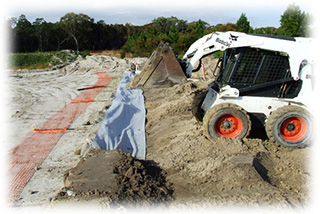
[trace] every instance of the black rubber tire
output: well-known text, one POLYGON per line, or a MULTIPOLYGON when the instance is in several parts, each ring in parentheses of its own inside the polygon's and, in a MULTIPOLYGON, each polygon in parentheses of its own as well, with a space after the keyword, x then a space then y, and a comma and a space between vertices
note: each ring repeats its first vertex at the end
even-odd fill
POLYGON ((206 112, 203 121, 204 132, 209 140, 214 140, 218 138, 223 138, 242 139, 246 137, 249 133, 251 129, 251 121, 249 116, 245 110, 239 106, 231 103, 225 103, 214 106, 206 112), (232 132, 231 128, 226 128, 226 130, 231 130, 231 133, 230 135, 219 132, 223 125, 221 120, 229 115, 234 116, 238 118, 239 125, 241 122, 241 127, 236 125, 235 128, 237 132, 232 132))
POLYGON ((205 98, 208 91, 206 89, 205 91, 199 92, 199 93, 195 95, 192 105, 192 113, 194 117, 195 117, 197 121, 202 122, 203 120, 204 115, 204 111, 201 107, 202 104, 205 98))
POLYGON ((281 145, 285 147, 294 148, 305 147, 311 143, 312 133, 312 119, 311 115, 308 111, 301 107, 297 106, 287 105, 289 106, 284 106, 277 109, 271 113, 267 120, 265 127, 266 132, 268 137, 270 141, 274 141, 281 145), (285 124, 289 124, 289 121, 299 121, 289 129, 287 128, 290 126, 285 124), (292 133, 293 136, 289 136, 284 133, 292 133))

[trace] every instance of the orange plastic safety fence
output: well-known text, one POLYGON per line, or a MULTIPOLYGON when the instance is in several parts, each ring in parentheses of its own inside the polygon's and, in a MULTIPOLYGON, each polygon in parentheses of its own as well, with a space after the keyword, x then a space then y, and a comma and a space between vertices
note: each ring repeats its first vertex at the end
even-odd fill
POLYGON ((104 72, 97 72, 98 79, 94 85, 87 89, 82 91, 79 95, 68 104, 58 111, 46 121, 27 135, 20 143, 9 152, 10 163, 9 166, 9 202, 11 203, 18 199, 21 193, 36 171, 36 168, 40 166, 66 131, 69 126, 74 122, 77 117, 81 115, 103 88, 111 82, 112 77, 104 72))
POLYGON ((84 100, 71 100, 71 103, 85 103, 92 102, 95 100, 93 99, 86 99, 84 100))
POLYGON ((32 130, 36 132, 37 133, 44 134, 51 133, 49 134, 54 133, 61 133, 59 132, 66 133, 67 131, 67 129, 66 128, 62 129, 41 129, 35 128, 32 130))

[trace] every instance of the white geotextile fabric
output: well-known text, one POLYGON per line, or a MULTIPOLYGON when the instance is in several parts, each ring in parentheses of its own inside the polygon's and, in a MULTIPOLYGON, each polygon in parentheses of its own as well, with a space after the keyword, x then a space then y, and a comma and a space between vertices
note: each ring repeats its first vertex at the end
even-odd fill
POLYGON ((105 116, 98 130, 92 146, 95 148, 101 148, 107 150, 120 149, 138 158, 145 159, 145 153, 146 149, 145 140, 145 110, 143 93, 141 89, 126 90, 126 86, 130 79, 134 75, 132 72, 126 71, 123 75, 118 87, 112 103, 105 116))

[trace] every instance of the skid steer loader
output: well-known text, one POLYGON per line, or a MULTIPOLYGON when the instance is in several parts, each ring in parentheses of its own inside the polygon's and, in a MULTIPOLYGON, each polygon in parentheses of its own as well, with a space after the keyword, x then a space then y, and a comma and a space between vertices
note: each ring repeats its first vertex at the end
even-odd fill
POLYGON ((224 51, 224 56, 219 60, 214 72, 215 80, 209 85, 209 89, 204 98, 199 100, 199 104, 195 113, 197 119, 203 121, 204 131, 207 137, 211 140, 219 138, 228 138, 241 139, 247 137, 252 126, 263 126, 269 139, 276 142, 285 147, 304 147, 310 143, 313 131, 310 103, 314 84, 313 72, 312 68, 314 60, 311 50, 313 43, 313 39, 258 35, 252 35, 236 32, 216 32, 203 37, 192 44, 180 62, 184 74, 189 78, 198 66, 202 58, 217 51, 224 51))

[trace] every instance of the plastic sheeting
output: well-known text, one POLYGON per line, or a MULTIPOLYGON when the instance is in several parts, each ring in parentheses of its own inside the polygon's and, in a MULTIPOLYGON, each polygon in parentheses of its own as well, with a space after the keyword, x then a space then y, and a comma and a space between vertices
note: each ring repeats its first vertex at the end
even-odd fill
POLYGON ((130 79, 134 75, 132 72, 126 71, 123 75, 118 87, 112 103, 105 116, 98 130, 92 146, 95 148, 101 148, 107 150, 120 149, 138 158, 145 159, 145 153, 146 149, 145 140, 145 110, 143 93, 141 89, 126 90, 126 86, 130 79))

